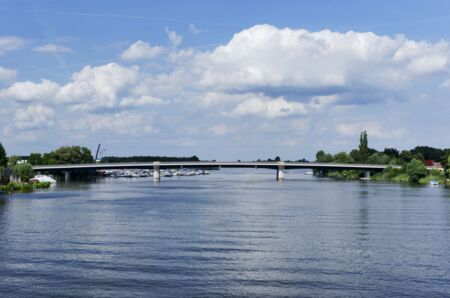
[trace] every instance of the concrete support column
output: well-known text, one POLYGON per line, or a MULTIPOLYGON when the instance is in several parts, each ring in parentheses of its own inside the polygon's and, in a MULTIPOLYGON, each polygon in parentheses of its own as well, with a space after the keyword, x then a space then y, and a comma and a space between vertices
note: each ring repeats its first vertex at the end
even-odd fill
POLYGON ((156 181, 160 181, 161 177, 160 170, 160 162, 153 162, 153 180, 156 181))
POLYGON ((69 182, 70 180, 70 171, 64 171, 64 176, 65 182, 69 182))
POLYGON ((370 175, 371 175, 370 171, 365 171, 364 175, 365 179, 370 179, 370 175))
POLYGON ((281 181, 284 180, 285 176, 284 169, 284 162, 280 162, 279 161, 277 170, 276 179, 277 181, 281 181))

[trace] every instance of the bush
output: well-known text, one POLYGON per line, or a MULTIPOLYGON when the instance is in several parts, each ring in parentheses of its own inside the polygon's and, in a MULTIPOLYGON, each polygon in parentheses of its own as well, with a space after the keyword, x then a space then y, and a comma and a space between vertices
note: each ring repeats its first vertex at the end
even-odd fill
POLYGON ((360 174, 361 172, 357 170, 345 170, 341 171, 332 171, 328 172, 327 176, 331 178, 333 178, 343 180, 357 180, 360 178, 360 174))
POLYGON ((7 193, 11 193, 12 192, 21 190, 22 188, 21 184, 16 182, 11 182, 5 185, 1 186, 0 187, 3 191, 3 192, 7 193))
POLYGON ((426 175, 427 177, 427 170, 426 168, 420 160, 413 158, 406 166, 406 174, 410 177, 410 181, 413 182, 419 182, 420 179, 425 177, 426 175))
POLYGON ((16 177, 20 177, 20 179, 24 182, 29 181, 33 176, 33 169, 31 164, 27 163, 20 163, 13 166, 13 173, 16 177))
POLYGON ((434 180, 440 183, 441 184, 445 184, 446 180, 445 174, 443 171, 435 170, 431 170, 429 174, 425 177, 420 179, 419 182, 421 184, 429 184, 430 182, 430 181, 434 180))
POLYGON ((39 182, 32 184, 34 183, 23 183, 11 182, 7 184, 0 187, 1 190, 6 193, 10 193, 19 191, 24 192, 32 192, 35 188, 38 189, 42 189, 49 188, 51 184, 50 182, 39 182))
POLYGON ((23 192, 32 192, 33 190, 33 185, 29 183, 22 183, 21 185, 21 189, 19 189, 23 192))
POLYGON ((404 173, 399 175, 398 175, 393 178, 392 179, 393 182, 404 183, 408 183, 410 180, 410 176, 404 173))
POLYGON ((51 184, 50 182, 36 182, 34 185, 35 188, 38 189, 42 189, 49 188, 51 184))

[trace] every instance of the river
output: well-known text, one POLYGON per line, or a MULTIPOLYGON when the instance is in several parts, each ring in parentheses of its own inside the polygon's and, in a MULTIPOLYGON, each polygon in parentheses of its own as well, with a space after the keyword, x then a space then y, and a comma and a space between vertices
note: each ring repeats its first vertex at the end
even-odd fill
POLYGON ((275 182, 275 171, 227 169, 213 172, 208 176, 167 178, 156 184, 149 178, 108 178, 89 183, 62 183, 53 189, 28 194, 0 195, 0 297, 173 297, 242 296, 261 297, 292 296, 353 297, 408 296, 441 297, 450 295, 450 190, 442 187, 414 187, 405 185, 368 182, 340 182, 305 175, 299 171, 287 172, 285 181, 275 182))

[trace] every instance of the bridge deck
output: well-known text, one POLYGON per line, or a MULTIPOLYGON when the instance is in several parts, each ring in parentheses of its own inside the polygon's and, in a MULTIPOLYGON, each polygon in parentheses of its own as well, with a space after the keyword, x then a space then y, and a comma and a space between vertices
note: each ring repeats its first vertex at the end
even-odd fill
MULTIPOLYGON (((86 170, 90 169, 95 170, 122 169, 151 169, 158 167, 162 169, 173 168, 213 168, 217 167, 226 168, 258 168, 279 169, 280 167, 286 169, 295 169, 344 170, 382 171, 389 165, 361 164, 324 163, 310 162, 312 163, 304 162, 154 162, 143 162, 141 163, 106 163, 84 164, 49 165, 32 166, 35 171, 59 171, 82 170, 86 170)), ((395 168, 399 168, 401 166, 392 166, 395 168)))

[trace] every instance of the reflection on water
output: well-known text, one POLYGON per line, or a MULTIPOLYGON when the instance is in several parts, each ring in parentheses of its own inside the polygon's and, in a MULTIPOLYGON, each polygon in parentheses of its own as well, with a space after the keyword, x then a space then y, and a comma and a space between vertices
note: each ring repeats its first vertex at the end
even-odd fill
POLYGON ((393 184, 354 182, 337 182, 306 176, 299 172, 291 171, 284 182, 274 182, 274 172, 263 170, 222 170, 209 176, 170 178, 156 184, 150 179, 106 179, 91 183, 63 183, 53 190, 24 195, 18 194, 0 201, 0 297, 68 296, 85 297, 191 296, 399 296, 446 296, 450 291, 449 265, 450 207, 449 191, 443 188, 411 187, 393 184))

